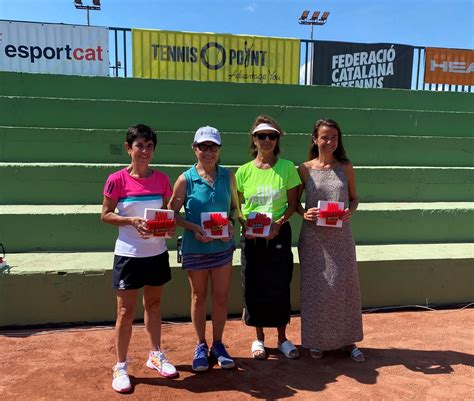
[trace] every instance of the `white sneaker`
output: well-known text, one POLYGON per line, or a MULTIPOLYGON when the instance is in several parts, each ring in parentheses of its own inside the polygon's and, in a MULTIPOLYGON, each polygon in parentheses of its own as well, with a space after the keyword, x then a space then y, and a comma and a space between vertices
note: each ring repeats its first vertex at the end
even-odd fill
POLYGON ((113 375, 112 388, 116 391, 121 393, 130 391, 132 387, 127 371, 128 365, 127 361, 122 363, 117 363, 113 368, 113 375))
POLYGON ((146 365, 148 368, 157 370, 161 376, 166 377, 173 377, 177 375, 177 371, 175 367, 168 361, 165 355, 162 351, 151 351, 147 360, 146 365))

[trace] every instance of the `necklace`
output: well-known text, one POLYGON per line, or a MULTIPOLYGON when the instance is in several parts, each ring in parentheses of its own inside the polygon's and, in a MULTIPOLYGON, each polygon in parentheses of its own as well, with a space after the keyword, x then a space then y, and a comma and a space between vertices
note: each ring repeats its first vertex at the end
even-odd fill
POLYGON ((211 185, 214 185, 216 175, 216 171, 215 170, 211 172, 207 172, 203 169, 200 169, 196 168, 199 175, 202 178, 211 185))

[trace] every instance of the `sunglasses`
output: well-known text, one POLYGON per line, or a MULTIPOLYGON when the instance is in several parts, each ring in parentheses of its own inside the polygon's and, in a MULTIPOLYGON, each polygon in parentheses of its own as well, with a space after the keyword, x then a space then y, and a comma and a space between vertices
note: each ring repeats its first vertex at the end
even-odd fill
POLYGON ((211 145, 207 145, 202 143, 198 144, 196 146, 200 151, 204 152, 209 150, 214 153, 218 151, 220 147, 220 145, 215 144, 211 145))
POLYGON ((264 140, 267 138, 273 141, 278 139, 279 135, 275 133, 255 133, 254 136, 255 137, 260 140, 264 140))

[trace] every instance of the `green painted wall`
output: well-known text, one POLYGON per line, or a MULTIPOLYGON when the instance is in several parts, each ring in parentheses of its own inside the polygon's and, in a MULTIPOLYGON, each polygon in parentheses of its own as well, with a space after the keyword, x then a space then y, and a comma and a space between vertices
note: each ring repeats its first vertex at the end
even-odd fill
POLYGON ((272 116, 277 119, 285 131, 298 133, 309 132, 315 120, 324 117, 330 117, 338 121, 346 133, 366 135, 395 135, 465 137, 472 136, 474 124, 474 112, 401 110, 377 108, 307 107, 283 105, 233 105, 201 103, 122 100, 88 100, 0 96, 0 125, 6 126, 121 129, 137 122, 145 122, 159 130, 169 130, 188 131, 204 125, 211 124, 223 131, 236 132, 246 132, 257 115, 264 113, 272 116))
MULTIPOLYGON (((105 251, 113 249, 118 228, 100 222, 100 206, 84 205, 56 206, 20 205, 22 206, 0 206, 0 238, 5 238, 5 244, 10 252, 43 252, 54 251, 65 252, 69 251, 78 252, 105 251)), ((399 204, 395 203, 375 203, 373 204, 362 204, 352 220, 352 226, 355 239, 357 244, 426 243, 472 242, 474 222, 474 203, 436 203, 432 204, 414 203, 399 204)), ((293 233, 293 245, 297 244, 302 219, 296 215, 291 218, 293 233)), ((176 239, 168 240, 169 249, 176 249, 176 239)), ((238 232, 236 231, 236 241, 238 241, 238 232)))
MULTIPOLYGON (((57 162, 80 163, 126 163, 130 160, 123 147, 126 129, 80 129, 5 127, 0 126, 0 160, 7 162, 57 162)), ((474 137, 454 137, 363 135, 346 134, 344 138, 344 145, 351 161, 357 166, 437 166, 474 167, 474 137)), ((190 164, 194 162, 194 155, 190 147, 195 130, 181 131, 160 131, 158 133, 158 145, 155 155, 155 163, 168 164, 190 164)), ((249 133, 224 132, 223 137, 223 146, 221 154, 222 163, 230 165, 238 165, 250 159, 248 152, 249 142, 249 133)), ((292 160, 296 165, 307 160, 310 137, 310 133, 304 134, 288 134, 281 141, 282 157, 292 160)))
MULTIPOLYGON (((0 275, 0 327, 72 322, 99 322, 115 320, 115 299, 111 284, 111 268, 113 254, 109 252, 86 254, 34 254, 35 260, 31 260, 24 254, 11 255, 12 273, 0 275)), ((465 245, 429 246, 424 253, 421 247, 405 246, 392 247, 386 254, 394 254, 382 260, 368 256, 373 252, 365 247, 358 247, 358 262, 363 308, 386 306, 466 303, 473 300, 474 288, 473 251, 465 245), (439 254, 437 260, 432 254, 439 254), (456 256, 446 256, 454 252, 456 256)), ((161 306, 164 319, 189 317, 189 287, 186 275, 177 265, 172 270, 172 280, 166 285, 161 306)), ((240 280, 239 253, 234 254, 234 266, 229 295, 229 314, 240 315, 242 308, 242 296, 240 280)), ((295 251, 295 266, 291 290, 291 304, 294 311, 299 311, 299 289, 300 273, 298 255, 295 251)), ((142 306, 138 303, 137 318, 143 318, 142 306)), ((176 258, 175 252, 171 252, 170 259, 173 265, 176 258)))
MULTIPOLYGON (((102 200, 102 192, 105 181, 110 174, 126 165, 87 164, 27 163, 0 163, 0 183, 9 190, 0 192, 0 204, 60 204, 100 204, 102 200), (36 188, 32 192, 27 189, 36 188), (37 188, 39 182, 41 187, 37 188)), ((384 167, 355 167, 359 198, 361 202, 450 202, 474 201, 474 168, 384 167)), ((156 165, 157 169, 167 174, 172 184, 178 177, 188 166, 156 165)), ((235 171, 237 167, 230 167, 235 171)))
POLYGON ((317 86, 245 84, 166 80, 128 79, 69 76, 45 74, 35 74, 0 72, 0 95, 42 97, 40 96, 85 99, 117 99, 140 100, 157 100, 169 102, 180 102, 185 101, 202 103, 233 104, 285 105, 397 109, 416 110, 457 111, 474 111, 474 105, 470 93, 435 92, 388 89, 384 90, 317 86))

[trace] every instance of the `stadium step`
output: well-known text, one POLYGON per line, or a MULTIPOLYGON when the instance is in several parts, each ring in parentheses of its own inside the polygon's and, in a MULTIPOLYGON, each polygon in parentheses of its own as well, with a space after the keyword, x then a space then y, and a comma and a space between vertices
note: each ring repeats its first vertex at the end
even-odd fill
MULTIPOLYGON (((3 187, 8 189, 0 193, 0 204, 56 204, 101 203, 103 186, 109 174, 126 166, 117 164, 46 163, 0 163, 0 181, 3 187)), ((474 201, 474 167, 407 167, 355 166, 358 193, 361 202, 457 202, 474 201)), ((154 165, 153 167, 167 174, 172 185, 181 173, 187 169, 190 165, 154 165)), ((232 170, 236 170, 237 166, 227 166, 232 170)))
MULTIPOLYGON (((111 287, 111 271, 113 256, 111 252, 79 253, 42 253, 8 254, 7 259, 11 267, 9 272, 0 273, 0 286, 2 290, 2 301, 0 305, 0 327, 34 325, 50 323, 83 322, 110 322, 115 320, 116 312, 114 292, 111 287)), ((474 244, 433 244, 357 246, 358 265, 362 294, 362 303, 364 308, 384 306, 453 304, 471 302, 474 294, 474 244)), ((167 285, 162 301, 162 314, 164 319, 189 317, 189 287, 187 277, 176 262, 176 251, 169 251, 173 278, 167 285), (181 294, 177 298, 171 294, 181 294)), ((229 297, 229 314, 241 315, 240 253, 238 249, 234 255, 234 266, 229 297)), ((300 273, 298 253, 294 247, 295 268, 292 284, 292 310, 299 311, 299 287, 300 273)), ((137 318, 143 318, 143 313, 139 304, 137 318)))
MULTIPOLYGON (((0 209, 0 237, 8 252, 86 251, 84 252, 113 250, 118 228, 100 222, 101 205, 2 205, 0 209)), ((441 203, 362 203, 351 221, 356 244, 423 243, 472 242, 474 219, 474 202, 455 202, 441 203)), ((294 215, 291 220, 293 235, 293 245, 297 244, 301 223, 300 216, 294 215)), ((167 241, 170 249, 176 249, 176 239, 172 239, 167 241)), ((238 242, 238 233, 236 229, 235 237, 238 242)), ((182 231, 178 228, 178 235, 182 231)))
POLYGON ((422 135, 456 137, 471 137, 474 124, 474 112, 409 110, 374 108, 358 108, 263 105, 230 105, 214 103, 202 103, 123 100, 93 100, 62 98, 36 97, 0 96, 0 125, 9 126, 56 127, 110 129, 122 129, 137 121, 143 121, 159 130, 193 130, 200 126, 211 124, 216 126, 223 131, 247 131, 258 114, 269 114, 278 120, 283 129, 290 127, 297 132, 309 131, 316 119, 327 116, 336 120, 351 134, 366 134, 376 132, 385 135, 422 135))
MULTIPOLYGON (((124 149, 125 135, 128 124, 120 129, 88 129, 0 126, 0 160, 7 162, 58 162, 81 163, 129 163, 129 158, 124 149)), ((474 167, 474 137, 468 137, 380 135, 381 134, 359 135, 352 134, 349 127, 343 127, 343 142, 348 155, 354 165, 377 166, 437 166, 474 167)), ((187 131, 159 130, 157 149, 154 159, 155 163, 168 164, 192 164, 196 160, 190 147, 196 127, 187 131)), ((249 146, 250 141, 248 132, 221 131, 223 135, 223 147, 221 153, 221 163, 238 165, 250 159, 249 146)), ((305 133, 289 132, 281 141, 282 157, 291 160, 296 164, 308 160, 311 124, 306 127, 305 133)), ((207 124, 215 124, 211 119, 207 124)))
POLYGON ((272 85, 259 84, 245 85, 230 83, 167 80, 133 79, 116 79, 97 77, 86 77, 45 74, 33 74, 0 72, 0 85, 3 95, 95 99, 145 100, 151 101, 158 100, 172 102, 181 101, 229 104, 259 104, 338 107, 355 107, 366 108, 383 106, 392 109, 461 111, 474 111, 473 105, 469 93, 438 92, 401 90, 384 90, 365 88, 334 87, 328 86, 272 85))

